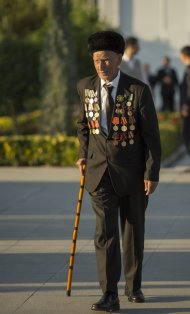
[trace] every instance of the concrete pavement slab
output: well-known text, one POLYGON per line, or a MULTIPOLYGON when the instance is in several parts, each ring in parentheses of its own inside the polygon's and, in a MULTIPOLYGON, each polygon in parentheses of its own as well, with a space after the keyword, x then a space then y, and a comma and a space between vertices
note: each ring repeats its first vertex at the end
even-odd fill
MULTIPOLYGON (((80 176, 76 168, 53 168, 44 167, 40 168, 0 168, 0 314, 44 314, 74 313, 84 314, 91 313, 90 306, 102 295, 97 282, 96 261, 93 243, 93 239, 95 220, 87 193, 84 194, 75 259, 71 297, 67 297, 65 292, 70 248, 78 194, 80 176)), ((121 309, 120 313, 133 314, 175 314, 190 313, 190 174, 188 167, 188 156, 171 168, 163 168, 161 172, 161 181, 157 191, 150 199, 149 206, 146 212, 146 230, 145 253, 143 267, 143 290, 148 301, 144 304, 131 304, 123 294, 124 280, 122 276, 119 286, 121 309)))

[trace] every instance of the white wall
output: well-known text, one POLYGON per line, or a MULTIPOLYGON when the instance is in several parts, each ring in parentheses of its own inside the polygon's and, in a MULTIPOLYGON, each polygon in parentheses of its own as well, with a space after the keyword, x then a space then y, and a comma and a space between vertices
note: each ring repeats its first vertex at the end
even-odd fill
POLYGON ((163 55, 169 55, 171 58, 173 66, 177 69, 180 79, 184 70, 179 60, 179 51, 181 47, 190 43, 190 0, 99 0, 98 3, 100 15, 101 19, 105 20, 113 27, 119 30, 125 37, 133 35, 139 38, 141 46, 141 51, 139 56, 144 63, 150 63, 152 71, 154 71, 159 67, 161 59, 163 55))

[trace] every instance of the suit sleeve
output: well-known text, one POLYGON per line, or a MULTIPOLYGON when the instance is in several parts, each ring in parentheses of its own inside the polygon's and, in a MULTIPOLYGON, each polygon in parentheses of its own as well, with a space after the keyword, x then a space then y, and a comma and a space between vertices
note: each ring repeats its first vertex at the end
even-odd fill
POLYGON ((78 83, 77 88, 77 89, 80 99, 79 117, 77 123, 77 129, 78 137, 80 144, 79 158, 87 158, 88 147, 89 139, 89 133, 88 122, 86 117, 84 101, 84 97, 82 94, 82 87, 81 89, 78 83))
POLYGON ((190 105, 190 67, 188 67, 186 79, 187 90, 186 93, 186 98, 185 102, 189 107, 190 105))
POLYGON ((159 181, 159 174, 161 158, 161 147, 159 129, 157 116, 154 104, 150 90, 148 86, 145 86, 142 93, 139 106, 140 106, 139 122, 140 122, 141 135, 145 143, 146 151, 145 150, 146 162, 146 166, 144 176, 145 180, 155 181, 159 181))

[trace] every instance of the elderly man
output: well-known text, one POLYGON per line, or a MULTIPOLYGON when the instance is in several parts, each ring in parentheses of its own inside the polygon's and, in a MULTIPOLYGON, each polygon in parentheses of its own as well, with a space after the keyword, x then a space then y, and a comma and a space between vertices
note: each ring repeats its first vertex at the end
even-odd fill
POLYGON ((148 201, 148 195, 154 192, 158 184, 161 152, 157 118, 150 90, 146 84, 121 72, 119 68, 125 46, 124 38, 119 34, 111 31, 103 31, 92 34, 88 40, 88 50, 92 57, 97 74, 83 79, 78 84, 78 92, 81 100, 80 115, 78 122, 78 135, 80 143, 80 158, 77 163, 82 173, 84 164, 86 164, 86 177, 85 186, 91 197, 92 205, 96 215, 95 247, 96 251, 99 280, 103 295, 99 301, 92 305, 92 310, 116 311, 120 309, 118 294, 118 284, 121 272, 121 259, 119 239, 118 212, 120 210, 121 227, 123 246, 123 264, 126 283, 125 292, 130 302, 144 302, 144 297, 141 288, 141 279, 144 243, 144 233, 145 211, 148 201))

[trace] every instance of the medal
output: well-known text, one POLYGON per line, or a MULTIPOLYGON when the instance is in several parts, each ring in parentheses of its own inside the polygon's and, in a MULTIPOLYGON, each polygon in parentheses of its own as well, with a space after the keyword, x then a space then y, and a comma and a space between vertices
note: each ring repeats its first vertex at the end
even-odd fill
POLYGON ((126 139, 126 133, 121 133, 120 135, 120 139, 121 141, 125 141, 126 139))
POLYGON ((122 131, 125 132, 127 131, 127 126, 125 125, 124 124, 121 128, 122 131))
POLYGON ((132 145, 134 144, 134 140, 132 139, 130 139, 129 144, 132 145))
POLYGON ((119 140, 119 133, 118 132, 114 132, 112 136, 112 139, 116 140, 115 141, 119 140))
POLYGON ((127 121, 126 117, 121 117, 121 123, 122 125, 121 130, 124 132, 128 131, 127 130, 127 125, 126 127, 127 121))
POLYGON ((89 111, 93 111, 94 107, 93 109, 93 104, 91 103, 89 103, 88 108, 89 111))
POLYGON ((96 134, 96 130, 94 129, 92 129, 92 134, 96 134))
POLYGON ((113 142, 114 146, 116 146, 120 143, 118 141, 114 140, 113 142))
POLYGON ((94 103, 94 99, 92 98, 90 98, 89 103, 92 104, 94 103))
POLYGON ((89 113, 89 117, 93 117, 93 112, 91 110, 89 113))
POLYGON ((136 120, 135 120, 134 116, 130 116, 132 117, 129 117, 129 123, 131 124, 135 124, 136 120))
POLYGON ((97 119, 95 122, 95 128, 99 128, 100 127, 99 122, 97 119))
POLYGON ((94 111, 98 112, 100 109, 99 105, 97 104, 98 103, 94 104, 94 111))
POLYGON ((116 125, 114 125, 113 128, 114 131, 118 131, 118 126, 116 125))
POLYGON ((133 104, 129 101, 127 103, 128 108, 129 107, 133 104))
POLYGON ((119 117, 114 116, 112 120, 113 125, 114 123, 113 129, 114 131, 118 131, 118 127, 117 124, 119 124, 119 117))
POLYGON ((96 129, 95 132, 95 134, 99 134, 100 133, 99 129, 96 129))
POLYGON ((96 121, 96 117, 93 117, 92 120, 95 121, 96 121))
POLYGON ((129 139, 133 139, 134 137, 134 133, 131 131, 128 132, 128 137, 129 139))
POLYGON ((90 100, 89 99, 87 96, 85 99, 85 103, 87 103, 88 104, 90 100))
POLYGON ((130 125, 129 129, 130 127, 130 130, 134 131, 132 130, 135 130, 135 126, 134 125, 130 125))
POLYGON ((122 147, 125 147, 127 145, 126 141, 124 141, 121 143, 122 147))
POLYGON ((96 96, 94 99, 94 102, 97 102, 98 100, 98 98, 96 96))
POLYGON ((95 96, 94 91, 95 90, 89 90, 89 97, 92 98, 95 96))
POLYGON ((129 112, 128 110, 128 116, 132 116, 133 114, 134 113, 130 110, 129 112))
POLYGON ((122 102, 124 100, 124 96, 122 95, 118 95, 116 99, 117 99, 118 102, 122 102))
POLYGON ((119 108, 120 106, 120 104, 118 103, 116 103, 116 107, 119 108))
POLYGON ((96 119, 98 116, 99 118, 99 113, 97 111, 95 114, 96 119))
POLYGON ((91 125, 94 130, 95 127, 95 123, 92 119, 91 121, 91 125))
POLYGON ((121 124, 126 125, 127 124, 127 120, 126 117, 121 117, 121 124))

